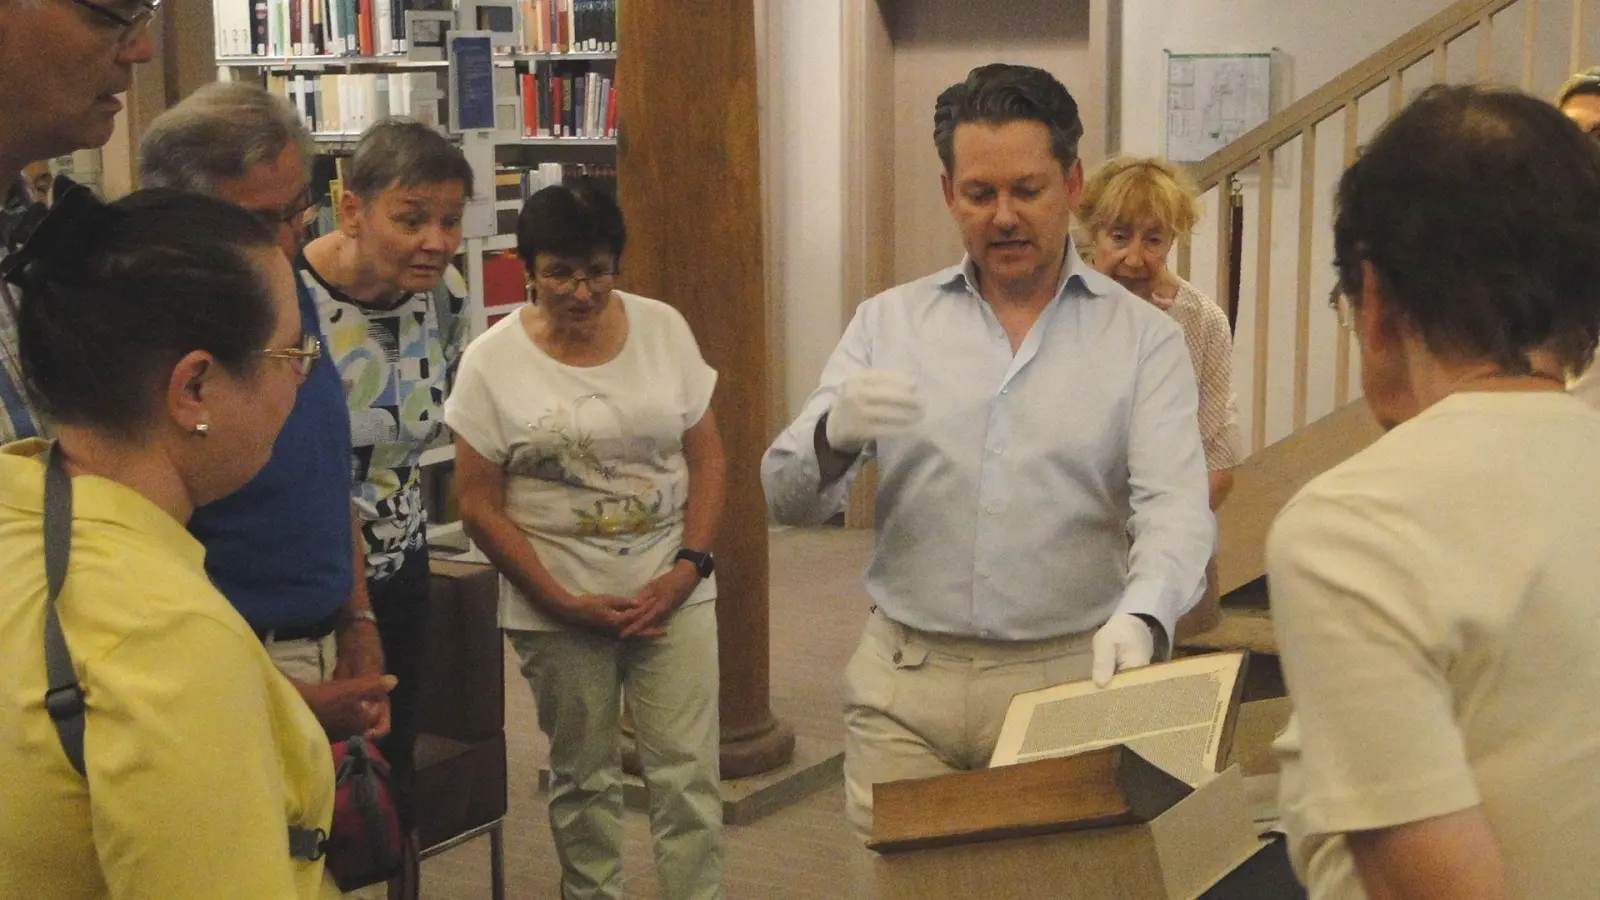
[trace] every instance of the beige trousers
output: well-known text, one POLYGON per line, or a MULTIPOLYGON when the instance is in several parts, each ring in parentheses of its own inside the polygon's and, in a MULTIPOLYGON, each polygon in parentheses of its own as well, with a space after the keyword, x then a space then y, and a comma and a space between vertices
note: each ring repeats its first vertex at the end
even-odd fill
POLYGON ((863 842, 871 832, 873 784, 987 767, 1010 701, 1015 694, 1090 677, 1092 664, 1092 632, 1036 641, 1013 642, 972 639, 918 631, 896 623, 875 609, 844 675, 846 814, 863 842))
POLYGON ((333 633, 329 634, 320 639, 308 639, 277 642, 269 633, 263 645, 275 667, 287 677, 307 684, 321 684, 331 680, 337 661, 337 645, 333 633))
POLYGON ((664 900, 722 900, 723 835, 720 781, 718 644, 715 603, 703 602, 680 609, 667 621, 663 637, 624 641, 582 631, 507 631, 535 697, 540 728, 550 739, 551 782, 548 815, 562 871, 562 900, 618 900, 622 897, 623 781, 619 748, 622 691, 629 695, 636 739, 649 796, 649 816, 657 872, 664 900))

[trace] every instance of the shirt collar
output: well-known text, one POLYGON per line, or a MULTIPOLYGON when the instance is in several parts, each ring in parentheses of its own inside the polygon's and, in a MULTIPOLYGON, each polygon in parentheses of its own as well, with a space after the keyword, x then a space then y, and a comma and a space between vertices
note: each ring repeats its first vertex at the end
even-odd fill
MULTIPOLYGON (((1062 270, 1055 297, 1060 298, 1067 293, 1069 286, 1076 284, 1083 292, 1096 297, 1103 296, 1116 287, 1115 282, 1095 270, 1082 259, 1073 240, 1069 236, 1062 270)), ((977 268, 970 254, 964 253, 960 262, 939 274, 938 283, 942 286, 965 286, 974 295, 981 296, 977 268)))
MULTIPOLYGON (((72 480, 74 521, 93 521, 123 528, 158 548, 172 554, 197 571, 204 571, 205 548, 177 520, 129 487, 99 476, 74 476, 72 480)), ((44 471, 44 456, 50 443, 42 439, 29 439, 0 446, 0 506, 7 506, 27 514, 42 515, 44 471)))

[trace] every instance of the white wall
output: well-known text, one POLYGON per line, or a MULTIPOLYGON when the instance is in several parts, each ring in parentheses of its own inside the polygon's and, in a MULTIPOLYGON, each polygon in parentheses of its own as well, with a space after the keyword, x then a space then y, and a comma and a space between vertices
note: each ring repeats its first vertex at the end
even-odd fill
POLYGON ((840 0, 769 0, 767 11, 772 16, 768 71, 778 80, 774 83, 775 146, 771 155, 777 171, 769 176, 778 259, 768 262, 776 267, 779 311, 776 324, 783 341, 781 376, 786 407, 774 411, 775 427, 786 426, 818 382, 823 365, 842 332, 843 214, 842 14, 840 0))
MULTIPOLYGON (((1166 52, 1227 52, 1276 50, 1283 64, 1278 82, 1279 108, 1312 92, 1386 44, 1452 4, 1447 0, 1347 0, 1337 3, 1313 0, 1123 0, 1120 59, 1121 149, 1128 154, 1159 155, 1164 151, 1163 103, 1166 52)), ((1255 344, 1266 341, 1265 443, 1272 443, 1294 431, 1295 352, 1302 178, 1299 139, 1277 151, 1270 241, 1271 267, 1265 290, 1260 289, 1257 271, 1260 185, 1253 172, 1241 176, 1246 211, 1240 305, 1236 336, 1235 385, 1247 438, 1254 424, 1255 344), (1267 297, 1269 312, 1263 329, 1255 309, 1259 296, 1267 297)), ((1324 303, 1334 281, 1331 265, 1332 194, 1343 166, 1342 112, 1318 127, 1311 195, 1308 293, 1307 422, 1334 409, 1337 325, 1324 303)), ((1444 74, 1447 81, 1517 84, 1521 77, 1526 9, 1536 7, 1531 91, 1547 96, 1564 79, 1570 46, 1571 0, 1523 0, 1493 19, 1487 79, 1479 76, 1480 31, 1471 31, 1448 47, 1444 74)), ((1216 285, 1214 214, 1218 202, 1214 194, 1205 200, 1204 219, 1196 232, 1191 280, 1209 293, 1216 285)), ((1385 86, 1361 100, 1357 137, 1364 142, 1387 118, 1390 96, 1385 86)), ((1403 73, 1401 98, 1407 99, 1433 80, 1434 60, 1429 56, 1403 73)), ((1352 358, 1350 396, 1359 396, 1359 381, 1352 358)), ((1595 0, 1582 0, 1590 23, 1600 6, 1595 0)))
POLYGON ((999 61, 1045 68, 1070 87, 1089 83, 1089 3, 1085 0, 1008 0, 978 4, 969 0, 901 0, 890 7, 890 35, 893 42, 894 142, 895 273, 897 282, 910 281, 958 262, 963 250, 957 230, 949 216, 940 187, 941 167, 932 140, 933 108, 940 91, 963 79, 973 67, 999 61))
POLYGON ((1164 152, 1163 102, 1166 52, 1235 52, 1280 50, 1291 68, 1288 102, 1313 91, 1378 49, 1449 5, 1449 0, 1221 0, 1122 0, 1121 97, 1121 151, 1130 154, 1159 155, 1164 152))

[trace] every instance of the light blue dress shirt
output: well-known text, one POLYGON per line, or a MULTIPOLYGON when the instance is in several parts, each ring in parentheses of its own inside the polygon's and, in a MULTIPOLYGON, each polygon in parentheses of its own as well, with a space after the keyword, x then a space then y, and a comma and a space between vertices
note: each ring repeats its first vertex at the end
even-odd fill
POLYGON ((1117 613, 1151 615, 1173 635, 1176 619, 1199 599, 1216 534, 1197 419, 1197 386, 1181 330, 1167 315, 1086 266, 1069 246, 1060 287, 1014 355, 1001 323, 978 292, 976 271, 969 257, 956 266, 874 296, 859 307, 800 415, 766 452, 761 470, 767 500, 778 522, 818 525, 843 508, 849 485, 868 456, 877 457, 876 542, 864 582, 871 599, 889 618, 915 629, 989 639, 1032 640, 1090 631, 1117 613), (900 372, 913 378, 927 414, 911 432, 871 443, 843 479, 822 488, 813 434, 844 380, 868 368, 900 372))

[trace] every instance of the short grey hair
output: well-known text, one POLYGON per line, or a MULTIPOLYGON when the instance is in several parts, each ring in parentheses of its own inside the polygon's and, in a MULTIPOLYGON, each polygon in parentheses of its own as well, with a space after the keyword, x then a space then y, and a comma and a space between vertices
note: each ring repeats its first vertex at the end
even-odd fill
POLYGON ((302 162, 308 169, 316 148, 299 112, 286 100, 250 82, 219 82, 204 86, 153 120, 141 140, 139 148, 139 172, 141 187, 162 187, 214 195, 220 182, 243 176, 258 164, 273 162, 291 145, 299 148, 302 162))
POLYGON ((390 187, 411 187, 459 181, 466 196, 472 197, 474 188, 473 170, 460 149, 435 128, 414 120, 396 117, 377 122, 366 130, 360 139, 346 168, 343 188, 366 202, 371 202, 390 187))

